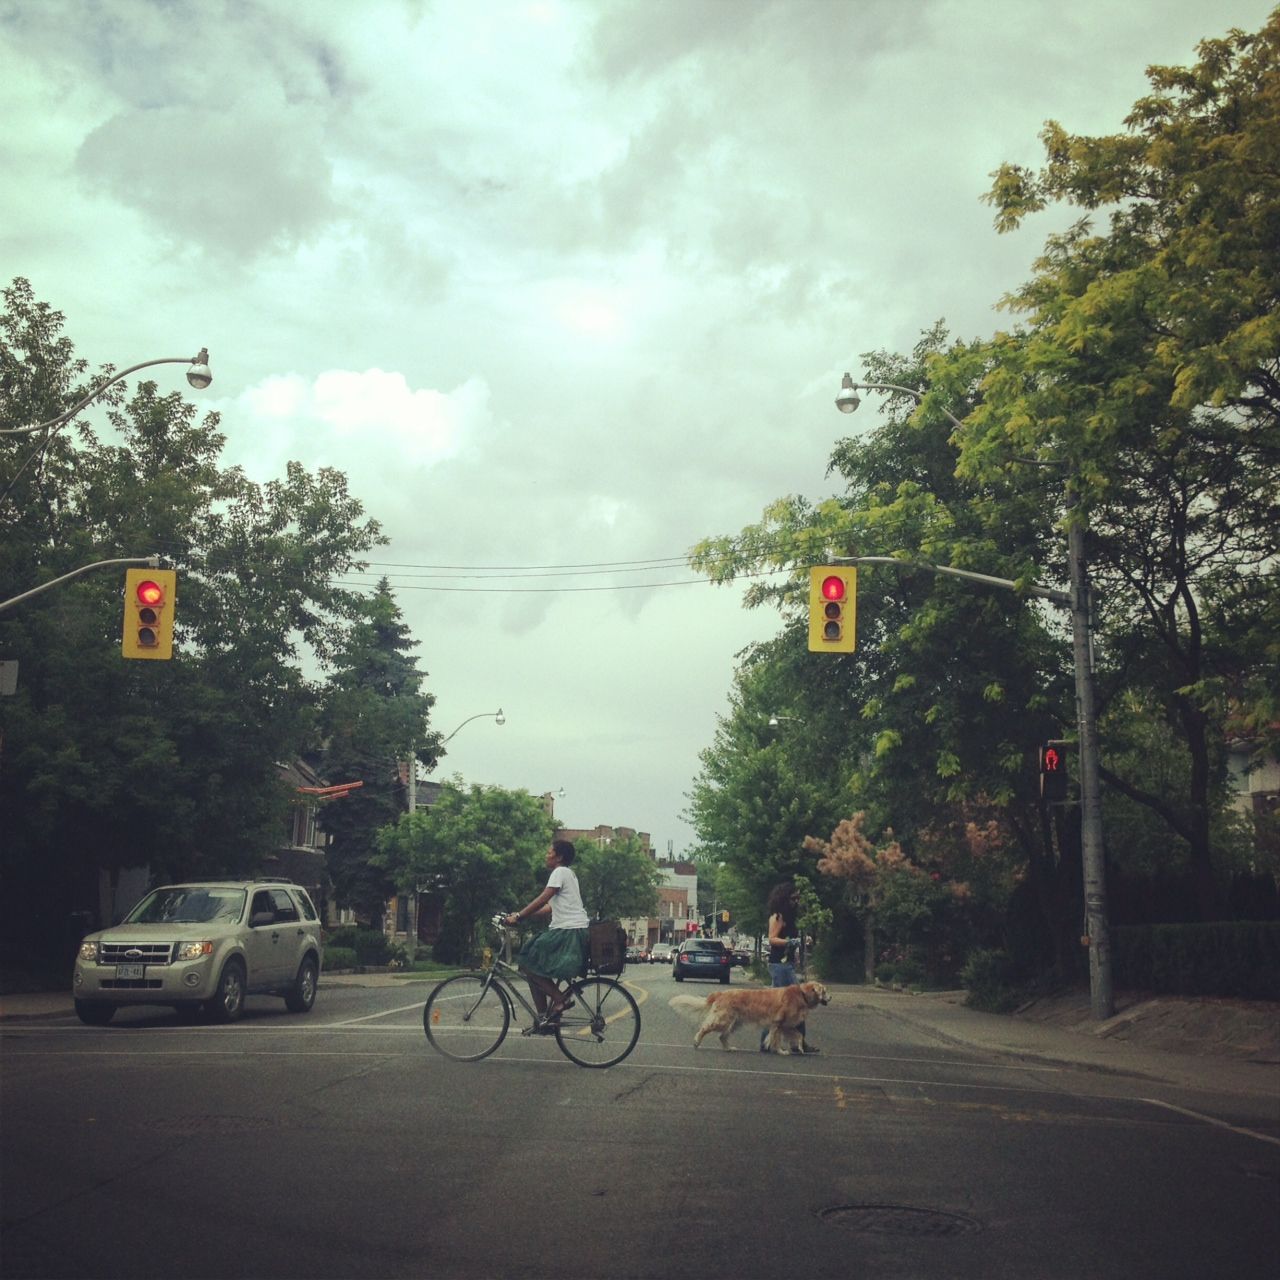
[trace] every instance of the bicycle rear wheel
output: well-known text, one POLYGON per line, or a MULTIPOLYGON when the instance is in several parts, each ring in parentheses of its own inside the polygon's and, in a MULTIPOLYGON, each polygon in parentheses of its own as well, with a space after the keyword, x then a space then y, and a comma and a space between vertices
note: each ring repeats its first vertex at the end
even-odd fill
POLYGON ((424 1029, 431 1046, 445 1056, 462 1061, 478 1061, 495 1051, 505 1038, 512 1013, 505 992, 485 974, 462 974, 446 980, 434 988, 424 1007, 424 1029))
POLYGON ((605 1068, 622 1061, 634 1048, 640 1032, 640 1012, 635 1000, 621 984, 609 978, 594 976, 574 982, 569 989, 575 1005, 562 1014, 556 1036, 560 1048, 572 1061, 584 1067, 605 1068))

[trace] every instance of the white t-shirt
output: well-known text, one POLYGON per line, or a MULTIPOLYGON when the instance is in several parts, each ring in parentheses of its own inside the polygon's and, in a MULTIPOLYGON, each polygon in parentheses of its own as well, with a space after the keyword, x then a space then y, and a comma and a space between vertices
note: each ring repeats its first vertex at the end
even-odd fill
POLYGON ((550 874, 547 884, 558 891, 551 898, 551 914, 550 927, 554 929, 570 929, 585 928, 591 923, 584 907, 577 878, 570 867, 559 866, 554 868, 550 874))

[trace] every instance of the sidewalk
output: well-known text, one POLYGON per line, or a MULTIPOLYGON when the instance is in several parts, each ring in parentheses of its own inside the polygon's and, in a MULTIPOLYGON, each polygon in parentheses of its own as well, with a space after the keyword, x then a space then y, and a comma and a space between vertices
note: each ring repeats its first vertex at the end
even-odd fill
POLYGON ((1011 1015, 985 1013, 966 1007, 962 991, 913 994, 872 987, 830 984, 834 1006, 868 1009, 927 1032, 948 1043, 1029 1060, 1147 1078, 1193 1088, 1274 1099, 1280 1116, 1280 1006, 1243 1002, 1118 996, 1116 1015, 1102 1023, 1092 1018, 1087 996, 1066 996, 1037 1002, 1011 1015), (1176 1022, 1180 1036, 1170 1029, 1176 1022))
MULTIPOLYGON (((48 991, 42 992, 0 994, 0 1023, 74 1016, 74 1004, 70 992, 48 991)), ((425 974, 417 978, 394 976, 386 972, 350 973, 345 971, 334 974, 324 973, 321 979, 321 987, 345 984, 361 986, 389 985, 402 986, 423 982, 435 983, 438 979, 425 974)))

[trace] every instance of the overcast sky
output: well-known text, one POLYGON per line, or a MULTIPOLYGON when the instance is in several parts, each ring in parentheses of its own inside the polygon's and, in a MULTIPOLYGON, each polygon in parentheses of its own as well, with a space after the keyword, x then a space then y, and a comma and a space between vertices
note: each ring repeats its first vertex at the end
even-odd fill
MULTIPOLYGON (((649 832, 660 851, 690 847, 685 797, 726 700, 737 651, 778 630, 777 614, 740 609, 741 591, 696 580, 681 558, 700 537, 738 531, 781 494, 830 495, 825 463, 839 436, 875 425, 875 404, 846 419, 833 408, 841 374, 870 349, 905 351, 939 317, 960 337, 985 336, 1013 322, 993 304, 1022 281, 1061 211, 999 238, 981 197, 1001 161, 1040 164, 1039 129, 1051 117, 1073 132, 1118 132, 1151 63, 1190 63, 1198 39, 1263 25, 1271 5, 1256 0, 657 0, 0 0, 0 275, 28 277, 86 360, 123 366, 209 347, 215 383, 191 398, 222 412, 226 455, 260 481, 282 476, 287 460, 337 467, 391 539, 368 576, 389 575, 433 694, 439 732, 501 706, 506 726, 482 718, 462 728, 434 776, 564 793, 556 814, 566 826, 623 825, 649 832)), ((176 365, 152 371, 163 390, 186 385, 176 365)))

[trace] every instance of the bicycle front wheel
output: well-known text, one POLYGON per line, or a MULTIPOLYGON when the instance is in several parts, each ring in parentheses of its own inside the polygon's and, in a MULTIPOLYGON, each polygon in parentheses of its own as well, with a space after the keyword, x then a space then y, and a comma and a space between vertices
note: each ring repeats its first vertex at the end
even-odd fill
POLYGON ((590 977, 573 983, 568 991, 575 1004, 562 1014, 556 1036, 560 1048, 572 1061, 584 1067, 605 1068, 620 1062, 634 1049, 640 1030, 640 1012, 635 1000, 620 983, 605 977, 590 977))
POLYGON ((490 980, 488 974, 462 974, 444 981, 433 990, 424 1007, 424 1027, 428 1042, 441 1054, 460 1061, 478 1061, 494 1052, 506 1036, 511 1016, 509 1002, 501 988, 490 980))

